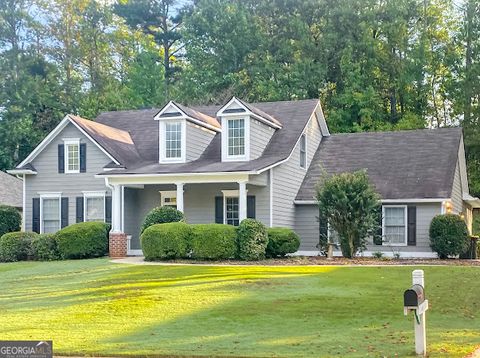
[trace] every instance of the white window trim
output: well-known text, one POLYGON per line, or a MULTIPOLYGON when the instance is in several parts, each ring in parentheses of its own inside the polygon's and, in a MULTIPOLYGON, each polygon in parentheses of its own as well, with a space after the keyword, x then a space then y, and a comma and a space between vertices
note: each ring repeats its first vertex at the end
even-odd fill
MULTIPOLYGON (((172 190, 174 191, 159 191, 161 198, 161 207, 165 206, 165 199, 168 198, 177 198, 177 194, 176 190, 172 190)), ((169 206, 171 205, 166 205, 169 206)))
POLYGON ((59 211, 59 226, 61 230, 61 203, 62 193, 60 192, 45 192, 43 193, 39 193, 40 195, 40 233, 42 234, 44 233, 43 222, 43 200, 46 199, 58 199, 59 211))
POLYGON ((179 118, 177 119, 172 119, 164 120, 166 119, 159 120, 159 163, 184 163, 186 159, 186 118, 179 118), (166 123, 181 123, 181 154, 180 158, 166 158, 166 123))
POLYGON ((407 205, 382 205, 382 245, 385 246, 407 246, 408 244, 408 214, 407 205), (385 235, 385 208, 402 208, 404 209, 405 225, 405 242, 403 243, 391 243, 384 241, 385 235))
POLYGON ((222 121, 222 131, 221 135, 222 149, 222 161, 250 161, 250 116, 240 115, 236 115, 234 116, 222 116, 221 123, 222 121), (228 155, 228 121, 235 120, 239 119, 244 119, 244 141, 245 151, 244 155, 228 155))
POLYGON ((299 150, 300 164, 300 168, 305 170, 306 172, 308 165, 308 140, 307 135, 305 132, 301 135, 299 143, 299 150), (301 145, 302 137, 306 138, 305 139, 305 166, 302 166, 301 157, 301 145))
POLYGON ((96 198, 100 197, 103 198, 103 222, 106 222, 106 218, 105 201, 106 192, 104 191, 83 191, 84 200, 83 207, 84 213, 83 211, 83 216, 84 222, 86 222, 87 216, 87 198, 96 198))
POLYGON ((80 172, 80 139, 78 138, 65 138, 63 139, 64 145, 64 173, 69 174, 81 173, 80 172), (68 162, 68 146, 71 145, 77 145, 78 147, 78 170, 69 170, 68 167, 69 167, 68 162))

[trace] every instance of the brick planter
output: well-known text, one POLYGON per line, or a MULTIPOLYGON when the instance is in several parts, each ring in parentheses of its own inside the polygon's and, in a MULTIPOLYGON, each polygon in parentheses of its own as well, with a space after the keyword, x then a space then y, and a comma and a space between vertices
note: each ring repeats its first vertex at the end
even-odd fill
POLYGON ((110 233, 109 236, 109 256, 113 258, 117 258, 126 257, 127 255, 127 235, 124 233, 110 233))

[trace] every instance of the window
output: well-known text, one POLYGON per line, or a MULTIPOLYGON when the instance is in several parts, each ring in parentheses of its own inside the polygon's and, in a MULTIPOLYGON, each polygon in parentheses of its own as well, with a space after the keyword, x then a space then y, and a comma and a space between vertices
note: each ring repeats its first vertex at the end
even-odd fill
POLYGON ((306 141, 306 134, 302 134, 301 138, 300 139, 300 167, 306 169, 307 159, 306 152, 307 148, 306 141))
POLYGON ((397 245, 407 245, 407 206, 383 206, 383 238, 386 244, 397 245))
POLYGON ((176 209, 177 208, 177 204, 176 191, 160 191, 161 199, 161 206, 170 206, 175 208, 176 209))
POLYGON ((79 139, 64 139, 65 152, 66 164, 65 173, 80 173, 80 151, 79 147, 80 147, 79 139))
POLYGON ((225 224, 227 224, 237 226, 239 225, 239 198, 237 197, 226 197, 225 200, 225 224))
POLYGON ((40 196, 41 203, 40 212, 41 220, 41 224, 40 233, 54 233, 61 228, 61 194, 44 194, 40 196))
POLYGON ((245 119, 230 119, 227 121, 228 131, 228 156, 245 156, 245 119))
POLYGON ((96 221, 100 221, 105 222, 105 192, 84 192, 84 222, 96 221))
POLYGON ((172 121, 161 121, 160 124, 160 162, 184 162, 185 158, 185 131, 186 127, 185 120, 174 120, 172 121))
POLYGON ((181 122, 174 122, 172 123, 166 123, 165 135, 166 141, 166 158, 181 158, 182 147, 181 144, 181 122))
POLYGON ((224 201, 223 199, 224 220, 224 224, 235 225, 233 226, 238 226, 240 221, 239 214, 239 190, 222 190, 224 201))

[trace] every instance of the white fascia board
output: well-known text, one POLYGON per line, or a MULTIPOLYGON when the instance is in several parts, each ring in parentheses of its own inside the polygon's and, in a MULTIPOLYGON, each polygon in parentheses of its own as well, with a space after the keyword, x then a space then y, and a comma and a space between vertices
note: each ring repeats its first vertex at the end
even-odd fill
POLYGON ((147 174, 113 175, 105 178, 110 185, 117 184, 121 185, 136 184, 171 184, 176 182, 180 182, 185 184, 200 183, 214 183, 233 182, 248 181, 249 174, 245 172, 237 173, 178 173, 156 174, 147 174))
POLYGON ((317 105, 315 108, 314 112, 319 114, 320 116, 320 118, 318 118, 320 128, 323 136, 330 136, 328 125, 325 118, 320 100, 319 100, 317 105))
MULTIPOLYGON (((69 115, 66 115, 62 120, 42 141, 17 167, 20 167, 32 161, 49 143, 55 139, 58 134, 70 123, 71 123, 84 135, 102 151, 108 157, 118 165, 121 164, 109 153, 101 146, 87 133, 71 119, 69 115)), ((24 173, 27 174, 37 174, 36 173, 24 173)))
MULTIPOLYGON (((435 198, 429 199, 421 198, 423 199, 417 198, 418 199, 412 198, 414 199, 383 199, 379 201, 383 204, 393 204, 414 203, 440 203, 450 199, 442 198, 435 198)), ((297 205, 316 205, 318 202, 314 200, 294 200, 294 204, 297 205)))
POLYGON ((235 96, 231 98, 230 101, 219 109, 216 114, 217 117, 232 115, 233 114, 240 115, 244 114, 244 113, 244 112, 234 113, 228 113, 224 114, 223 112, 234 102, 246 112, 245 113, 251 113, 250 112, 235 96))
POLYGON ((154 117, 154 120, 158 120, 166 118, 170 119, 175 118, 179 119, 178 118, 180 117, 176 116, 160 118, 161 115, 165 113, 166 110, 170 107, 172 107, 179 112, 186 116, 186 114, 179 108, 175 104, 173 101, 169 101, 154 117))
POLYGON ((32 175, 36 175, 37 173, 36 171, 21 169, 10 169, 12 170, 7 170, 7 173, 14 175, 25 175, 23 174, 32 175))

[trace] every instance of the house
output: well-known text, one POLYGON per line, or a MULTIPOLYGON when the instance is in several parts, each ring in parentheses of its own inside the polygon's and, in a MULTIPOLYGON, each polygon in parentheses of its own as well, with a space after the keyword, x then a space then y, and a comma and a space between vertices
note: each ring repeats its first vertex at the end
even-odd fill
POLYGON ((246 217, 256 218, 268 226, 285 226, 296 230, 301 237, 300 254, 318 254, 319 225, 314 197, 314 188, 322 170, 332 173, 367 168, 373 182, 382 197, 384 245, 370 244, 366 254, 379 251, 392 254, 396 249, 405 256, 434 256, 429 248, 428 227, 433 216, 445 212, 462 213, 471 228, 473 206, 478 208, 480 201, 470 196, 468 190, 462 132, 459 128, 447 129, 330 135, 319 100, 248 103, 234 97, 222 106, 185 106, 172 101, 160 109, 107 112, 99 115, 95 122, 68 114, 61 122, 11 173, 23 175, 25 184, 24 210, 27 230, 49 233, 74 222, 104 220, 113 224, 110 236, 110 255, 117 256, 141 254, 139 235, 142 220, 152 208, 161 205, 174 206, 185 213, 188 223, 222 223, 236 225, 246 217))
POLYGON ((23 181, 13 176, 2 171, 0 171, 0 205, 6 205, 14 207, 21 211, 23 207, 23 181))

